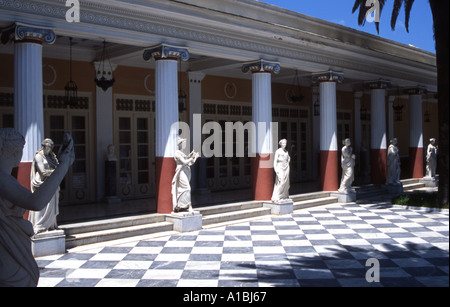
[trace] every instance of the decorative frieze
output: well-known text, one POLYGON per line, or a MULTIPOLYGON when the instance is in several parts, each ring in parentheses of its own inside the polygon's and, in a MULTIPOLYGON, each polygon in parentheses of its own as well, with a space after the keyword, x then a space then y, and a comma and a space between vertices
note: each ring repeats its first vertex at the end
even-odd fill
POLYGON ((53 44, 56 40, 56 36, 52 28, 32 25, 23 23, 16 22, 7 28, 2 30, 1 39, 1 43, 5 44, 10 41, 19 42, 33 42, 42 44, 43 43, 53 44))
POLYGON ((242 64, 242 72, 246 73, 250 71, 250 72, 254 73, 261 72, 265 72, 272 73, 270 72, 276 73, 276 74, 280 72, 281 68, 279 63, 277 62, 266 61, 266 60, 261 59, 259 60, 250 62, 242 64))
POLYGON ((392 85, 390 81, 389 80, 379 79, 380 80, 367 81, 365 82, 365 86, 372 90, 373 89, 388 89, 392 87, 392 85))
POLYGON ((180 59, 186 62, 189 58, 189 53, 187 48, 175 46, 164 44, 160 44, 155 46, 144 49, 143 57, 145 61, 150 61, 153 57, 155 60, 166 59, 172 59, 176 60, 180 59))
POLYGON ((419 85, 419 86, 412 88, 405 89, 404 92, 409 95, 423 95, 428 93, 427 88, 419 85))
POLYGON ((336 82, 340 83, 344 81, 344 73, 331 70, 324 72, 312 73, 312 80, 314 83, 319 82, 336 82))

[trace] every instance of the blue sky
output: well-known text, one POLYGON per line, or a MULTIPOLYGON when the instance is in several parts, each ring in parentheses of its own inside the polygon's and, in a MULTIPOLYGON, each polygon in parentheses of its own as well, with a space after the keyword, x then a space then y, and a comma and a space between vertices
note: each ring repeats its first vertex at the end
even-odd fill
POLYGON ((416 0, 412 8, 409 25, 409 34, 406 30, 404 24, 404 8, 402 8, 398 17, 395 31, 391 31, 390 22, 394 0, 387 0, 382 12, 380 20, 380 33, 377 34, 374 23, 370 23, 366 22, 364 26, 359 26, 357 22, 357 12, 352 14, 354 0, 260 0, 260 1, 307 15, 336 23, 365 32, 379 36, 408 45, 410 44, 427 51, 435 53, 435 46, 433 36, 433 24, 431 11, 428 0, 416 0))

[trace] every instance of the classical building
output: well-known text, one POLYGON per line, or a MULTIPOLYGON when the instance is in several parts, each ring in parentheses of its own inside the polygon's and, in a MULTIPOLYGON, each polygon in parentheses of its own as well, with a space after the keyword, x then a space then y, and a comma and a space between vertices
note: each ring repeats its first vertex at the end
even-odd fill
MULTIPOLYGON (((273 168, 267 165, 267 154, 275 152, 273 139, 287 138, 291 160, 291 183, 319 182, 321 191, 338 190, 340 169, 339 154, 343 138, 350 138, 357 158, 357 183, 383 184, 386 180, 386 150, 390 138, 397 137, 402 158, 403 178, 422 178, 424 174, 424 140, 438 136, 437 109, 437 75, 435 54, 325 21, 251 0, 104 1, 26 0, 0 1, 0 115, 0 127, 14 126, 27 137, 24 153, 17 175, 24 185, 29 185, 29 169, 35 152, 44 138, 53 138, 57 147, 62 143, 64 132, 70 131, 75 141, 76 160, 61 187, 61 212, 72 205, 102 202, 106 195, 105 163, 108 145, 113 144, 117 154, 117 172, 112 181, 119 199, 155 199, 157 212, 169 213, 172 207, 170 190, 175 164, 173 157, 177 133, 171 125, 180 121, 189 124, 191 139, 201 136, 203 142, 214 134, 201 128, 214 122, 225 140, 226 122, 256 123, 255 132, 258 137, 255 156, 245 151, 243 156, 225 156, 225 145, 213 148, 218 155, 201 157, 195 168, 191 186, 198 191, 214 191, 252 188, 254 200, 270 200, 273 186, 273 168), (77 98, 68 98, 76 82, 77 98), (277 130, 269 123, 277 123, 277 130)), ((231 140, 235 154, 239 139, 248 147, 250 134, 246 129, 243 136, 237 135, 231 140)), ((190 149, 202 150, 198 143, 191 142, 190 149)))

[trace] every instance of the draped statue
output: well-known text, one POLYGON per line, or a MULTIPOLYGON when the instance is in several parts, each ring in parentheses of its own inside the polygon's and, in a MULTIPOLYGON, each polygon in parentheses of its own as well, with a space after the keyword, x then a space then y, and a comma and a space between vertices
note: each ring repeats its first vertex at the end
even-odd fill
POLYGON ((286 138, 279 141, 280 148, 276 150, 274 157, 274 169, 276 176, 273 192, 271 200, 274 202, 278 202, 289 199, 290 178, 290 157, 288 151, 286 150, 287 142, 286 138))
MULTIPOLYGON (((37 151, 33 160, 30 177, 31 181, 31 189, 34 193, 54 171, 58 167, 59 163, 55 153, 53 152, 54 142, 50 139, 44 139, 41 144, 42 145, 41 149, 37 151)), ((33 224, 35 234, 46 231, 57 229, 57 217, 59 213, 59 194, 60 188, 58 187, 53 197, 44 209, 40 211, 30 211, 28 220, 33 224)))
POLYGON ((172 192, 173 212, 191 212, 193 211, 191 203, 191 188, 190 184, 191 174, 190 166, 194 164, 199 156, 199 153, 193 151, 188 155, 184 154, 182 150, 186 143, 186 139, 179 138, 178 143, 179 149, 175 152, 174 157, 176 163, 176 167, 175 174, 172 181, 172 192))
POLYGON ((430 143, 427 148, 426 161, 426 177, 430 177, 432 178, 436 177, 437 156, 437 147, 435 144, 435 138, 430 138, 430 143))
POLYGON ((22 218, 26 210, 41 211, 50 202, 69 168, 75 158, 72 139, 70 138, 67 148, 60 155, 58 168, 33 192, 23 186, 11 175, 13 168, 18 167, 21 161, 25 140, 21 134, 12 128, 0 129, 0 256, 0 287, 11 286, 23 287, 30 286, 37 286, 39 278, 39 270, 31 250, 31 238, 34 234, 32 223, 22 218))
POLYGON ((400 178, 401 171, 400 164, 400 160, 399 151, 397 145, 398 142, 396 138, 393 138, 390 142, 387 155, 387 181, 386 183, 390 185, 401 185, 400 178))
POLYGON ((347 193, 354 190, 351 187, 354 179, 355 156, 352 152, 351 142, 349 138, 346 138, 343 142, 344 146, 342 147, 341 164, 342 170, 341 183, 338 192, 343 193, 347 193))

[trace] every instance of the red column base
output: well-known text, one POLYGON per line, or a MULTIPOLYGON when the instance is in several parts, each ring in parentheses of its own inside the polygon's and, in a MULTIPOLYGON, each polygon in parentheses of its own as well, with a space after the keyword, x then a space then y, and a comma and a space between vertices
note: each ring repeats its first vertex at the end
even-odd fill
POLYGON ((170 214, 173 210, 172 195, 171 188, 172 188, 171 184, 173 177, 175 174, 176 165, 175 161, 173 157, 166 158, 162 157, 156 157, 156 174, 155 178, 156 190, 156 199, 157 213, 164 214, 170 214))
POLYGON ((321 186, 323 191, 337 191, 339 186, 338 179, 338 164, 339 166, 338 157, 338 151, 320 151, 320 174, 321 186))
POLYGON ((387 179, 387 150, 385 149, 371 149, 370 160, 371 158, 371 183, 374 184, 385 184, 387 179))
POLYGON ((274 181, 273 177, 274 177, 273 165, 270 159, 270 154, 256 154, 256 157, 252 158, 252 176, 253 198, 255 200, 271 200, 273 189, 274 181))
MULTIPOLYGON (((30 176, 31 172, 32 162, 21 162, 19 166, 18 167, 13 169, 12 174, 17 180, 20 184, 26 188, 31 191, 31 181, 30 176)), ((28 219, 29 211, 27 210, 24 215, 23 218, 27 220, 28 219)))
POLYGON ((410 174, 411 178, 423 178, 424 174, 423 169, 423 148, 409 148, 409 166, 410 174))

